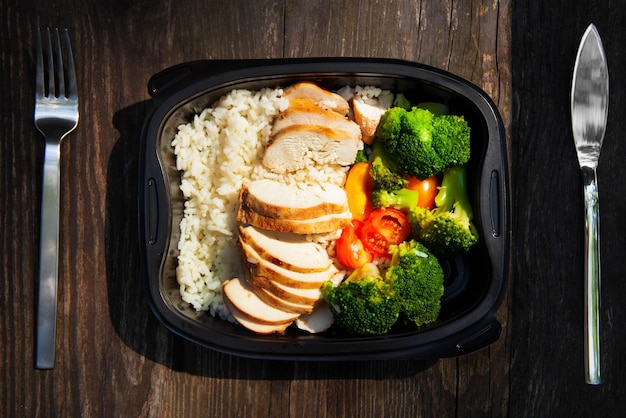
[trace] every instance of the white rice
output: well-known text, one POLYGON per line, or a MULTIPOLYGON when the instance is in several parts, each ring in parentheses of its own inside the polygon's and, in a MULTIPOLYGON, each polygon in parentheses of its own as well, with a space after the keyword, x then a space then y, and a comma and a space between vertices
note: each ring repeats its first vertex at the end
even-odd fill
POLYGON ((186 200, 183 218, 180 225, 181 234, 178 246, 179 251, 177 273, 182 299, 199 311, 209 311, 211 315, 226 318, 230 316, 222 301, 221 284, 224 280, 242 276, 241 257, 237 244, 238 234, 236 216, 239 206, 238 198, 243 182, 263 178, 280 178, 286 183, 298 186, 316 184, 343 184, 347 168, 331 165, 310 167, 295 173, 280 175, 269 172, 260 164, 274 118, 281 111, 287 108, 288 101, 282 97, 282 89, 264 89, 260 91, 235 90, 221 98, 210 108, 204 110, 189 123, 180 126, 177 134, 172 143, 177 159, 177 169, 182 172, 181 189, 186 200))

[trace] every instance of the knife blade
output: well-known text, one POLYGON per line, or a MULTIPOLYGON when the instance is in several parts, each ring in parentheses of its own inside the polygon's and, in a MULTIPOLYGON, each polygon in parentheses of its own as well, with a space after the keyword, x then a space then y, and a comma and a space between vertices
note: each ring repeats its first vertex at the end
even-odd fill
POLYGON ((602 383, 600 364, 600 303, 601 271, 600 252, 599 207, 597 180, 597 166, 606 128, 608 112, 609 86, 608 66, 600 36, 595 25, 590 24, 583 35, 578 51, 574 68, 571 95, 571 112, 573 136, 579 163, 582 172, 585 213, 585 238, 584 313, 585 317, 584 328, 585 345, 584 349, 585 367, 585 381, 589 384, 597 385, 602 383))

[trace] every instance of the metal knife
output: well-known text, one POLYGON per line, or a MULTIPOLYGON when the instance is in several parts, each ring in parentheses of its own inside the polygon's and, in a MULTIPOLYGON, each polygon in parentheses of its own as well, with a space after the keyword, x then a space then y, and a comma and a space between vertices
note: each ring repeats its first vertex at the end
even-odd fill
POLYGON ((601 265, 600 256, 599 206, 596 169, 605 132, 608 112, 609 86, 608 70, 605 54, 599 34, 595 26, 591 24, 584 33, 579 48, 574 69, 571 93, 571 115, 574 141, 578 158, 582 173, 585 209, 585 288, 584 292, 585 304, 584 308, 585 320, 584 326, 585 344, 585 383, 596 385, 601 384, 600 355, 600 326, 599 322, 601 265))

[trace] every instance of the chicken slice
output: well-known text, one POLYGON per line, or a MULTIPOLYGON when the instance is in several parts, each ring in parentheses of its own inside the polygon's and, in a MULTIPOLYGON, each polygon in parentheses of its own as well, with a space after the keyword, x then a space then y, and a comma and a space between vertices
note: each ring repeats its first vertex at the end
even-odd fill
POLYGON ((252 320, 263 324, 272 325, 278 325, 293 322, 299 315, 278 309, 266 303, 258 297, 246 281, 238 278, 234 278, 224 282, 222 286, 223 294, 237 310, 244 314, 252 320))
POLYGON ((368 100, 360 96, 355 96, 352 101, 352 105, 354 114, 354 118, 356 122, 360 127, 362 134, 362 141, 370 145, 373 142, 378 126, 383 115, 387 110, 390 104, 382 103, 375 99, 370 99, 368 100))
POLYGON ((240 245, 243 251, 245 265, 250 273, 250 275, 259 275, 293 288, 320 288, 324 281, 333 279, 339 271, 332 263, 324 270, 320 271, 298 272, 281 266, 271 261, 253 246, 248 244, 240 236, 240 245))
POLYGON ((308 289, 320 288, 324 282, 331 279, 338 271, 333 264, 328 270, 322 272, 306 273, 299 273, 284 269, 268 263, 263 260, 264 262, 254 265, 251 263, 249 267, 252 275, 262 276, 271 280, 289 287, 295 288, 308 289))
POLYGON ((274 121, 272 128, 271 135, 274 135, 281 130, 293 125, 314 125, 325 126, 330 128, 347 132, 351 134, 356 138, 360 139, 362 135, 360 126, 356 123, 348 118, 330 110, 324 109, 307 99, 295 99, 290 101, 287 109, 279 114, 274 121))
POLYGON ((359 138, 344 131, 317 125, 292 125, 279 131, 275 136, 271 137, 262 160, 262 164, 271 171, 279 174, 296 171, 312 165, 336 164, 346 166, 354 163, 357 154, 362 145, 359 138))
POLYGON ((280 218, 274 218, 261 215, 253 211, 244 208, 237 213, 237 220, 242 223, 252 225, 262 229, 272 230, 278 232, 284 232, 298 234, 320 234, 338 231, 348 226, 352 219, 352 215, 349 210, 340 214, 325 215, 320 217, 306 220, 296 220, 280 218))
POLYGON ((268 324, 257 321, 251 318, 239 310, 226 298, 224 298, 224 304, 234 318, 239 324, 253 332, 260 334, 264 334, 283 333, 292 323, 276 324, 268 324))
POLYGON ((310 187, 300 188, 275 180, 264 179, 243 184, 240 199, 242 210, 250 210, 268 217, 279 218, 287 218, 295 220, 304 220, 318 217, 328 214, 345 212, 349 207, 346 193, 343 188, 333 185, 326 185, 324 189, 320 187, 310 187))
POLYGON ((348 115, 350 108, 348 101, 343 97, 338 94, 322 88, 311 82, 299 82, 287 87, 283 92, 283 97, 288 99, 290 101, 297 99, 307 99, 321 107, 327 109, 334 111, 343 116, 348 115))
POLYGON ((281 299, 288 301, 295 304, 314 306, 322 300, 321 288, 311 289, 293 288, 282 284, 267 277, 256 275, 252 275, 249 279, 251 284, 255 282, 255 286, 261 286, 264 288, 270 293, 281 299))
POLYGON ((312 313, 314 309, 314 305, 308 304, 300 304, 291 302, 280 298, 276 296, 263 287, 263 285, 257 286, 253 283, 251 285, 259 297, 260 298, 270 305, 283 310, 299 314, 307 314, 312 313))
POLYGON ((332 265, 332 261, 327 252, 320 244, 306 240, 306 237, 298 234, 278 233, 274 231, 264 230, 250 226, 245 227, 240 227, 240 242, 249 246, 261 260, 266 261, 282 269, 300 273, 305 273, 326 272, 332 265))

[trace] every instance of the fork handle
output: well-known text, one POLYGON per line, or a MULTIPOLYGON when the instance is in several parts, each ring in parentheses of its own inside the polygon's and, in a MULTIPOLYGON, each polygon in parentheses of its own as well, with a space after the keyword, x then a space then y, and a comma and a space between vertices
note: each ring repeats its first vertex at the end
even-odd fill
POLYGON ((602 383, 600 364, 600 301, 601 285, 599 215, 599 207, 596 168, 583 168, 584 197, 585 207, 585 224, 586 228, 585 241, 585 289, 584 293, 585 303, 584 307, 585 321, 584 329, 585 343, 585 380, 587 384, 597 385, 602 383))
POLYGON ((36 359, 36 367, 40 369, 50 369, 54 367, 57 305, 58 269, 59 215, 60 149, 59 141, 46 140, 44 160, 42 190, 40 240, 39 284, 38 295, 37 324, 36 359))

